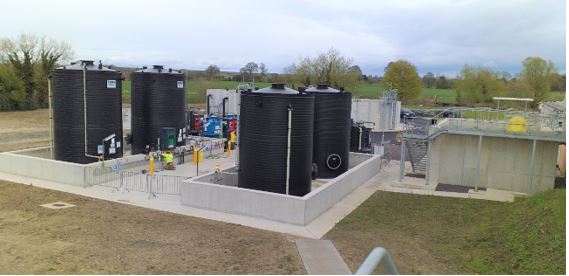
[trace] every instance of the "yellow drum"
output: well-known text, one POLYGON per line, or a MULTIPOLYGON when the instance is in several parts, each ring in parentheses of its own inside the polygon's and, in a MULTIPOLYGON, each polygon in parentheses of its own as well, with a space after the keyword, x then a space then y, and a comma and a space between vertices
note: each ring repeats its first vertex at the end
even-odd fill
POLYGON ((204 162, 203 161, 203 150, 198 152, 198 151, 194 149, 193 162, 195 164, 204 162))
POLYGON ((514 116, 508 121, 507 132, 512 133, 527 133, 528 129, 528 124, 525 118, 521 116, 514 116))

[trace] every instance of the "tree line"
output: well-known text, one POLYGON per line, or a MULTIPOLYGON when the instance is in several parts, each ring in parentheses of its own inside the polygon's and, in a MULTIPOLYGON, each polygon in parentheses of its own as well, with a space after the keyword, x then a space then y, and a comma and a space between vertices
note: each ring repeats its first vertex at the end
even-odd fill
MULTIPOLYGON (((283 82, 292 87, 326 84, 349 91, 356 91, 363 82, 382 84, 384 88, 394 88, 398 90, 400 99, 405 103, 414 103, 419 99, 422 88, 455 89, 457 93, 457 103, 471 105, 491 102, 494 96, 528 97, 534 99, 534 105, 546 99, 549 91, 565 91, 565 75, 559 74, 553 63, 540 57, 529 57, 522 61, 522 71, 514 76, 507 72, 497 72, 487 68, 465 65, 455 79, 429 72, 420 77, 414 64, 406 60, 391 61, 385 68, 383 76, 364 75, 360 67, 350 58, 344 56, 333 48, 314 57, 303 57, 297 62, 285 67, 282 73, 270 73, 264 63, 248 62, 237 73, 223 74, 217 65, 210 65, 202 72, 188 74, 189 79, 222 80, 230 80, 242 82, 283 82)), ((56 67, 60 61, 69 60, 73 57, 73 51, 69 43, 29 34, 23 34, 14 39, 6 38, 0 39, 0 111, 17 110, 28 110, 48 107, 48 97, 47 78, 56 67)))
POLYGON ((73 51, 69 43, 58 41, 44 37, 40 37, 30 34, 23 34, 14 39, 4 38, 0 40, 0 111, 19 110, 30 110, 40 108, 46 108, 48 105, 48 77, 55 68, 60 60, 70 60, 73 56, 73 51))

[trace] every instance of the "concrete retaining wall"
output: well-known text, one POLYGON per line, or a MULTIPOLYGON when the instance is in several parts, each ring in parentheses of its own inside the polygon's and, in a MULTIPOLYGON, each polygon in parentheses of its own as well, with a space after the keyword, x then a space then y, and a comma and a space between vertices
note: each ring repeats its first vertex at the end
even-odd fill
POLYGON ((330 208, 345 196, 368 180, 379 172, 379 156, 351 153, 350 162, 361 162, 349 171, 334 179, 303 197, 299 197, 241 188, 208 183, 204 179, 210 178, 212 174, 205 175, 197 179, 185 181, 181 190, 181 200, 184 205, 205 209, 256 217, 298 225, 306 225, 330 208))
MULTIPOLYGON (((483 136, 480 164, 480 178, 479 187, 498 189, 524 193, 529 193, 529 172, 532 144, 530 140, 483 136)), ((474 186, 476 181, 478 136, 447 134, 443 134, 434 140, 432 146, 432 155, 429 173, 430 181, 441 183, 468 186, 474 186)), ((558 143, 545 141, 537 141, 533 173, 532 193, 554 188, 558 143)))
POLYGON ((25 150, 21 151, 0 153, 0 172, 55 182, 77 186, 85 186, 85 165, 77 164, 68 162, 52 160, 40 157, 30 156, 39 153, 45 153, 45 150, 37 149, 25 150))
MULTIPOLYGON (((374 156, 357 165, 352 169, 338 177, 332 180, 303 197, 305 200, 305 205, 304 224, 306 225, 330 208, 348 194, 374 176, 380 171, 380 161, 379 156, 374 156)), ((350 158, 357 156, 356 158, 362 156, 362 154, 352 154, 350 158)))
POLYGON ((188 181, 182 185, 181 194, 181 198, 182 204, 205 209, 225 212, 263 218, 276 221, 290 223, 300 225, 304 225, 304 216, 305 202, 302 198, 260 191, 220 185, 201 182, 188 181))

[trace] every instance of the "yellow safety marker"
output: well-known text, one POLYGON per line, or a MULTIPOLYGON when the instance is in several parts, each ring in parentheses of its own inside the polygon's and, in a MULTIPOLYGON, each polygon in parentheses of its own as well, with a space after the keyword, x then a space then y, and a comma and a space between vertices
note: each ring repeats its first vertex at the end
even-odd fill
POLYGON ((236 136, 234 132, 230 132, 230 138, 228 142, 228 158, 232 157, 231 156, 231 149, 232 143, 234 143, 236 139, 236 136))
POLYGON ((526 133, 528 130, 528 124, 525 118, 520 116, 514 116, 508 121, 507 132, 512 133, 526 133))
POLYGON ((193 162, 195 164, 204 162, 203 161, 203 151, 199 151, 196 149, 194 149, 193 162))
POLYGON ((149 159, 149 173, 152 177, 154 173, 154 157, 151 155, 149 159))
POLYGON ((227 149, 228 157, 229 159, 231 156, 231 141, 228 141, 227 149))

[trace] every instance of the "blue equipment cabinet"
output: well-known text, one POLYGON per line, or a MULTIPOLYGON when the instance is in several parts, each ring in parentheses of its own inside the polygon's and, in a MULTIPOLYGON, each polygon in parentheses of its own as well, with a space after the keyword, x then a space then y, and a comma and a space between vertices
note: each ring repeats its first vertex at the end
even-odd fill
POLYGON ((222 120, 218 116, 212 115, 206 119, 202 120, 202 135, 208 137, 221 137, 222 133, 222 120))

